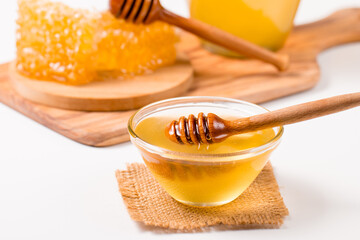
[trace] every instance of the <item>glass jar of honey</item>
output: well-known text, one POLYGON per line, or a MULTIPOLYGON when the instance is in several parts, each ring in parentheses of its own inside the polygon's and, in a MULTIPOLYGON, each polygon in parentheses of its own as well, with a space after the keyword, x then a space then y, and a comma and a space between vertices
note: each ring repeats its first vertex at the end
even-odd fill
MULTIPOLYGON (((217 27, 244 39, 259 45, 273 51, 280 49, 283 45, 292 28, 294 19, 300 0, 226 0, 222 1, 212 0, 189 0, 190 12, 191 17, 217 27)), ((211 51, 217 53, 230 56, 237 56, 230 51, 210 43, 204 41, 204 46, 211 51)))
POLYGON ((183 98, 176 98, 158 102, 147 106, 141 109, 130 118, 128 128, 132 143, 140 150, 143 160, 155 178, 160 184, 173 198, 182 203, 195 206, 215 206, 227 203, 235 199, 251 184, 261 171, 267 162, 270 154, 277 146, 283 133, 283 128, 279 127, 243 134, 231 136, 224 141, 219 143, 194 145, 183 145, 173 142, 165 136, 165 127, 173 120, 179 119, 180 116, 197 115, 200 111, 205 114, 214 113, 223 118, 229 120, 267 112, 266 109, 250 103, 231 99, 214 97, 185 97, 183 98))

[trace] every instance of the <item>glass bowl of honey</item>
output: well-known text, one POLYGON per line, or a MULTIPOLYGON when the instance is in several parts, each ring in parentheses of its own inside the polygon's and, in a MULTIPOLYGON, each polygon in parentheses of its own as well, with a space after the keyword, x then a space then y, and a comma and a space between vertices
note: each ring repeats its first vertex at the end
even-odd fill
POLYGON ((283 127, 278 127, 232 136, 219 143, 192 145, 179 144, 171 141, 165 134, 166 126, 173 120, 177 120, 180 116, 196 115, 201 112, 205 114, 213 113, 227 120, 232 120, 266 112, 269 110, 254 104, 234 99, 215 97, 180 97, 157 102, 149 105, 136 112, 129 120, 128 129, 132 143, 139 149, 146 165, 159 184, 176 200, 184 204, 201 207, 222 205, 230 202, 240 196, 259 174, 267 162, 271 153, 278 145, 283 134, 283 127))

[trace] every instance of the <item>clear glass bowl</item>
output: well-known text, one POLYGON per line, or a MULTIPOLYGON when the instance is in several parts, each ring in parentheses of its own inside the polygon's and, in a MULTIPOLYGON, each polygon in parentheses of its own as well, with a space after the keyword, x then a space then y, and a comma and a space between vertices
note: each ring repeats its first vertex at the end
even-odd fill
MULTIPOLYGON (((211 112, 223 116, 228 114, 245 117, 269 111, 257 105, 242 101, 232 99, 215 97, 182 97, 162 101, 151 104, 139 110, 129 119, 128 128, 131 138, 132 143, 140 150, 142 157, 148 168, 159 183, 173 198, 182 203, 195 206, 215 206, 225 204, 237 198, 255 179, 267 162, 271 153, 278 145, 283 133, 283 127, 279 127, 273 128, 275 136, 263 145, 236 152, 216 154, 195 154, 178 151, 174 151, 154 145, 150 142, 146 142, 137 135, 135 131, 136 125, 144 119, 158 114, 163 112, 172 114, 176 120, 181 116, 186 116, 190 113, 195 114, 201 112, 207 113, 211 112)), ((159 129, 159 134, 164 134, 164 129, 159 129)))

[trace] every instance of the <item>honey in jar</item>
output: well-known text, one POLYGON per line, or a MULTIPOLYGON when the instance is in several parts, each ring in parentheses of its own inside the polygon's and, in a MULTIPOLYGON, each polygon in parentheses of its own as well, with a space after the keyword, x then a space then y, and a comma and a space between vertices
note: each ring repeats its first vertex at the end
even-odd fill
MULTIPOLYGON (((222 1, 212 0, 190 0, 190 16, 217 27, 244 39, 274 51, 282 47, 293 26, 293 22, 300 0, 226 0, 222 1)), ((235 55, 234 53, 214 45, 206 42, 205 46, 215 52, 227 55, 235 55)))
POLYGON ((211 112, 230 120, 245 116, 234 110, 191 106, 193 107, 178 108, 156 111, 139 120, 134 126, 134 134, 135 138, 131 137, 134 144, 141 150, 142 156, 148 168, 159 183, 171 196, 182 203, 198 206, 214 206, 223 204, 231 201, 238 197, 255 179, 267 162, 270 154, 276 145, 274 139, 279 138, 279 129, 269 129, 243 134, 231 136, 224 141, 219 143, 194 145, 184 145, 173 142, 166 137, 165 128, 171 121, 185 115, 198 113, 200 109, 206 113, 211 112))

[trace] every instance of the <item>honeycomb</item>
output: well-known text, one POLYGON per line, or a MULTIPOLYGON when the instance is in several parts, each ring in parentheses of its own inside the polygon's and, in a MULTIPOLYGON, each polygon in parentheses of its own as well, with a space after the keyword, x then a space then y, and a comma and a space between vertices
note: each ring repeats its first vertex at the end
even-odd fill
POLYGON ((16 68, 21 74, 40 80, 46 80, 73 85, 85 84, 93 81, 106 79, 110 77, 128 77, 146 73, 171 64, 175 61, 176 56, 175 43, 179 40, 173 28, 165 23, 158 22, 148 25, 136 25, 114 18, 110 12, 100 12, 84 9, 74 9, 64 4, 47 0, 18 0, 19 6, 17 24, 17 51, 16 68))

